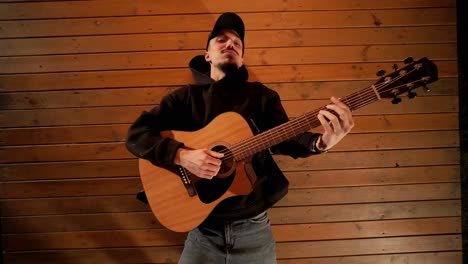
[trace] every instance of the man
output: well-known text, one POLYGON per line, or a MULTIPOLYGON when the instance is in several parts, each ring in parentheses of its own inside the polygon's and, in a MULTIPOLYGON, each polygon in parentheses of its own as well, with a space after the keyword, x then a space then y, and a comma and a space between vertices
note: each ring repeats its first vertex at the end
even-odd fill
MULTIPOLYGON (((138 157, 149 160, 156 165, 173 166, 180 165, 200 178, 211 179, 217 175, 221 167, 223 154, 209 149, 187 149, 183 142, 161 137, 159 132, 166 130, 195 131, 204 127, 217 116, 225 112, 233 111, 242 115, 251 127, 254 135, 289 121, 276 92, 257 82, 248 82, 248 72, 243 64, 244 48, 244 23, 236 13, 224 13, 218 18, 208 39, 205 55, 193 58, 189 64, 196 84, 182 87, 163 98, 158 106, 140 116, 130 128, 127 137, 127 148, 138 157)), ((350 131, 354 124, 349 108, 333 96, 327 110, 319 111, 318 118, 324 129, 324 134, 306 132, 252 156, 252 165, 258 181, 249 195, 231 197, 218 204, 205 221, 189 233, 179 263, 269 263, 276 263, 275 243, 266 211, 287 193, 288 183, 272 158, 271 153, 288 155, 297 158, 325 152, 339 142, 350 131)))

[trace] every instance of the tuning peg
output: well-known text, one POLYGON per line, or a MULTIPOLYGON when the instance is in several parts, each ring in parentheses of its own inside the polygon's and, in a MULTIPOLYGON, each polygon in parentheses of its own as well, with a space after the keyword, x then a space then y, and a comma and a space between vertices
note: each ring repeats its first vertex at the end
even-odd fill
POLYGON ((392 67, 395 71, 398 70, 398 65, 396 64, 395 63, 392 67))
POLYGON ((414 61, 413 57, 407 57, 404 61, 405 64, 409 64, 413 62, 414 61))
POLYGON ((384 70, 380 70, 378 71, 377 71, 376 75, 380 77, 385 75, 386 71, 384 70))
POLYGON ((417 95, 417 93, 410 90, 408 92, 408 98, 411 99, 415 98, 417 95))
POLYGON ((402 102, 402 99, 395 96, 393 100, 390 102, 393 104, 398 104, 402 102))

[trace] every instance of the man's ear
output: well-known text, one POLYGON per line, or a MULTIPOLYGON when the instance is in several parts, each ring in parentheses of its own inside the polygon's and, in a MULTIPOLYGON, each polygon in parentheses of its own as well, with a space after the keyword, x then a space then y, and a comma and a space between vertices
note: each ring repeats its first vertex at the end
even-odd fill
POLYGON ((211 60, 208 52, 205 52, 205 60, 210 63, 211 63, 211 60))

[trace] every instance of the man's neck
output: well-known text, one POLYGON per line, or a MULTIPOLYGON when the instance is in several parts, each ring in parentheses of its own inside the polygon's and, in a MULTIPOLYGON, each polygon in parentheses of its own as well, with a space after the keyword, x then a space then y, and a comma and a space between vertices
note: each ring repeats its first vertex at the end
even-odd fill
POLYGON ((235 73, 239 68, 240 67, 234 64, 225 64, 220 67, 216 67, 212 65, 211 68, 210 76, 213 80, 218 81, 225 77, 227 74, 231 73, 235 73))
POLYGON ((211 68, 210 75, 210 76, 213 80, 218 81, 225 77, 226 75, 226 73, 220 69, 212 66, 211 68))

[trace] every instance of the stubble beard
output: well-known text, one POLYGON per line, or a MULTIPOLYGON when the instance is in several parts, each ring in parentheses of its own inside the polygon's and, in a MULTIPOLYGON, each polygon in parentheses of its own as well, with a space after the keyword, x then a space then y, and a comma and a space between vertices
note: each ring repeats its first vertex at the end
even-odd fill
POLYGON ((222 62, 217 65, 218 70, 219 69, 227 75, 230 73, 232 73, 238 70, 238 66, 235 63, 231 62, 222 62))

